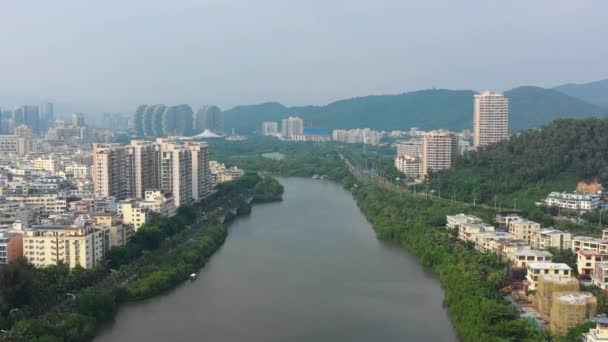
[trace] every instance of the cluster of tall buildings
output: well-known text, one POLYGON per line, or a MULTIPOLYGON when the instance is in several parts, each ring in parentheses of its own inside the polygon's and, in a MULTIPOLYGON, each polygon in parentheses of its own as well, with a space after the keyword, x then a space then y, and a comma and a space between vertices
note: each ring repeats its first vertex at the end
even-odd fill
POLYGON ((54 108, 52 103, 46 103, 41 105, 26 105, 18 107, 13 110, 0 110, 0 134, 13 134, 16 127, 21 125, 25 125, 31 128, 33 134, 39 134, 45 132, 54 123, 54 108))
MULTIPOLYGON (((405 141, 396 142, 397 153, 395 160, 395 167, 407 176, 414 179, 426 177, 430 172, 434 172, 449 168, 454 162, 458 156, 464 154, 472 148, 466 134, 458 134, 445 130, 436 130, 428 132, 424 132, 418 135, 422 138, 405 141), (414 172, 419 164, 418 175, 414 172)), ((473 148, 481 149, 509 138, 509 109, 508 100, 504 95, 489 91, 474 96, 474 115, 473 148)))
POLYGON ((112 196, 118 199, 131 198, 143 198, 146 191, 157 190, 172 194, 175 207, 202 198, 210 189, 209 153, 207 143, 188 142, 181 144, 172 139, 159 139, 155 142, 136 140, 131 141, 130 145, 110 144, 94 144, 92 173, 95 195, 104 197, 112 196))
POLYGON ((221 134, 224 130, 223 123, 223 113, 217 106, 203 106, 195 114, 189 105, 167 106, 163 104, 155 105, 140 105, 134 113, 131 122, 132 129, 137 136, 156 137, 179 136, 189 136, 196 132, 207 130, 211 131, 217 134, 221 134))

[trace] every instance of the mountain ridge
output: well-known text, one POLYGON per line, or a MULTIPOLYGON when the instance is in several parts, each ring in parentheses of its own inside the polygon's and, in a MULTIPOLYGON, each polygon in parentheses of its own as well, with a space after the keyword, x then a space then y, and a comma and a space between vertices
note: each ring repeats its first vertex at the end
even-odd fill
MULTIPOLYGON (((382 130, 406 129, 417 127, 425 130, 443 128, 458 131, 473 127, 473 95, 478 93, 472 90, 427 89, 397 94, 361 96, 335 101, 323 106, 304 106, 288 107, 276 102, 270 102, 252 105, 241 105, 225 111, 225 124, 227 128, 234 128, 240 132, 247 133, 257 130, 262 121, 277 121, 292 114, 304 118, 305 127, 327 128, 331 129, 344 128, 361 128, 366 127, 382 130)), ((608 115, 608 110, 580 99, 552 89, 530 86, 522 86, 506 91, 505 95, 509 98, 511 111, 510 123, 511 131, 515 132, 525 129, 545 125, 555 119, 568 117, 579 118, 608 115)))

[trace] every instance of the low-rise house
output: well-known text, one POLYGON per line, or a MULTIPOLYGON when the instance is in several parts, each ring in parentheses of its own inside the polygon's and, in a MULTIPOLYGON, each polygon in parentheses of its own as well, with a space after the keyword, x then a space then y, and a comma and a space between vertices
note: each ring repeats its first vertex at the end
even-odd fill
POLYGON ((454 229, 458 230, 462 226, 466 224, 471 224, 475 223, 480 224, 484 222, 481 219, 475 216, 471 215, 466 215, 462 213, 455 215, 447 215, 446 218, 447 222, 446 227, 448 229, 454 229))
POLYGON ((608 253, 608 241, 591 237, 581 236, 577 236, 572 239, 572 251, 576 252, 579 250, 583 250, 587 251, 608 253))
POLYGON ((530 263, 552 262, 552 258, 553 256, 550 252, 538 250, 528 249, 520 249, 511 252, 506 255, 508 259, 514 267, 518 267, 525 268, 530 263))
POLYGON ((571 249, 572 245, 572 238, 570 233, 564 232, 559 230, 551 229, 543 229, 533 234, 531 246, 536 249, 546 249, 550 248, 567 249, 571 249))
POLYGON ((572 268, 564 263, 542 262, 536 263, 528 263, 527 267, 526 282, 528 291, 535 291, 537 288, 540 275, 553 275, 563 277, 568 277, 572 276, 572 268))
POLYGON ((525 240, 530 244, 532 243, 533 235, 538 233, 540 230, 540 224, 533 221, 521 219, 518 219, 510 222, 509 221, 508 230, 515 238, 525 240))
POLYGON ((500 255, 502 251, 503 244, 514 238, 512 234, 506 232, 496 231, 484 231, 476 234, 475 241, 475 248, 480 251, 484 252, 493 253, 500 255))
POLYGON ((583 250, 581 249, 576 252, 577 256, 577 270, 579 277, 586 278, 590 278, 595 272, 597 262, 598 263, 608 261, 608 253, 599 252, 583 250))
POLYGON ((458 238, 463 241, 469 241, 476 242, 476 237, 479 233, 490 231, 494 231, 494 227, 483 223, 468 223, 470 224, 465 224, 459 227, 458 232, 458 238))
POLYGON ((588 333, 584 333, 582 337, 582 342, 608 342, 608 317, 602 316, 598 317, 594 317, 592 320, 596 322, 596 326, 589 331, 588 333))
POLYGON ((548 206, 552 206, 561 208, 574 210, 589 211, 594 210, 599 208, 601 201, 601 195, 597 194, 587 194, 559 192, 551 192, 547 197, 544 202, 548 206))

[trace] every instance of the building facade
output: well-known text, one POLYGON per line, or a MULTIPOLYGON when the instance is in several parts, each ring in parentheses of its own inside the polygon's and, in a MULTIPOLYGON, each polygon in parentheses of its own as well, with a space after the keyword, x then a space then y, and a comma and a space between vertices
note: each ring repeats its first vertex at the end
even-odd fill
POLYGON ((424 134, 422 140, 422 176, 426 177, 430 171, 437 171, 450 168, 454 161, 457 155, 457 141, 454 134, 445 130, 436 130, 424 134))
POLYGON ((474 147, 477 149, 508 139, 509 135, 509 108, 508 99, 502 94, 486 91, 482 93, 474 96, 474 147))

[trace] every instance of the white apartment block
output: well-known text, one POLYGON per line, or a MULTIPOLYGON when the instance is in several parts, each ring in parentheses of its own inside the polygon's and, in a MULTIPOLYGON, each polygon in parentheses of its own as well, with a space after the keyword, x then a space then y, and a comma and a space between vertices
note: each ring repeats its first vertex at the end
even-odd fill
POLYGON ((571 248, 574 253, 580 250, 602 253, 608 253, 608 241, 591 237, 581 236, 576 236, 572 238, 572 244, 571 248))
POLYGON ((162 191, 173 195, 174 202, 177 207, 189 203, 193 201, 192 183, 193 179, 192 160, 191 152, 187 146, 182 145, 170 142, 161 143, 160 186, 162 191))
POLYGON ((540 224, 533 221, 527 220, 515 220, 517 221, 510 222, 508 227, 509 227, 508 231, 517 239, 525 240, 530 244, 532 244, 532 240, 534 235, 540 231, 540 224))
POLYGON ((483 147, 508 139, 509 135, 509 108, 508 99, 502 94, 489 91, 484 92, 474 96, 474 146, 476 149, 483 147))
POLYGON ((0 156, 14 155, 15 156, 24 156, 30 152, 30 141, 28 138, 22 137, 15 135, 0 135, 0 156))
POLYGON ((205 196, 211 189, 211 178, 209 166, 209 152, 207 143, 201 142, 187 142, 186 145, 190 151, 192 162, 191 161, 192 173, 192 199, 197 200, 205 196))
POLYGON ((397 155, 404 155, 414 157, 421 157, 422 151, 422 142, 419 140, 415 140, 414 139, 407 141, 398 141, 394 144, 397 151, 397 155))
POLYGON ((145 191, 149 189, 155 189, 159 187, 158 179, 159 153, 159 149, 158 145, 152 142, 139 140, 132 140, 127 148, 127 153, 131 155, 131 159, 125 156, 126 160, 124 161, 131 161, 133 164, 129 167, 133 170, 126 170, 128 174, 128 178, 132 178, 129 182, 132 186, 132 191, 128 196, 130 197, 143 198, 145 191))
POLYGON ((296 136, 303 134, 303 128, 304 128, 302 119, 298 117, 290 117, 282 120, 282 136, 286 139, 292 139, 296 136))
POLYGON ((447 215, 446 218, 447 223, 446 226, 447 229, 458 229, 464 225, 469 224, 480 224, 484 222, 481 219, 475 216, 471 215, 466 215, 462 213, 455 215, 447 215))
POLYGON ((361 129, 359 128, 357 129, 352 129, 348 130, 342 129, 337 129, 332 131, 332 140, 341 142, 350 143, 360 143, 377 146, 384 135, 384 132, 376 131, 369 128, 365 128, 361 129))
POLYGON ((267 136, 273 136, 278 134, 278 122, 267 121, 262 123, 261 128, 261 134, 267 136))
POLYGON ((421 161, 419 157, 412 156, 406 155, 397 155, 394 159, 394 164, 397 170, 403 173, 407 177, 415 179, 420 177, 421 171, 421 161))
POLYGON ((164 194, 160 191, 156 190, 149 190, 145 192, 145 199, 138 202, 140 207, 144 208, 157 213, 161 215, 169 217, 175 215, 176 208, 173 199, 170 195, 164 194))
POLYGON ((599 208, 601 203, 601 195, 597 194, 587 194, 551 192, 547 197, 544 202, 549 207, 553 206, 566 209, 588 211, 594 210, 599 208))
POLYGON ((72 173, 73 177, 79 179, 85 179, 89 177, 90 173, 90 168, 87 166, 83 165, 73 164, 74 165, 69 165, 65 167, 65 172, 72 173))
POLYGON ((510 233, 499 231, 485 231, 479 233, 475 235, 475 248, 480 251, 490 253, 495 253, 499 255, 502 253, 502 248, 503 244, 515 238, 510 233))
POLYGON ((26 230, 23 244, 24 256, 37 267, 41 267, 53 265, 63 262, 71 268, 78 266, 89 269, 91 269, 105 257, 110 247, 110 230, 106 227, 94 227, 88 223, 82 225, 66 226, 34 226, 30 229, 26 230))
POLYGON ((127 157, 128 153, 127 147, 119 144, 93 144, 93 156, 92 175, 94 186, 94 191, 95 195, 103 197, 114 196, 119 199, 130 197, 132 192, 132 188, 130 184, 131 178, 129 174, 128 169, 132 162, 128 161, 127 157))
POLYGON ((552 229, 543 229, 534 234, 533 235, 532 242, 531 244, 533 248, 538 249, 558 248, 559 249, 572 249, 572 239, 571 234, 563 231, 552 229))
POLYGON ((506 253, 506 256, 513 266, 517 267, 524 268, 530 263, 548 262, 552 262, 552 258, 553 256, 550 252, 538 250, 528 249, 518 249, 506 253))
POLYGON ((422 141, 422 176, 425 177, 430 171, 437 171, 450 168, 454 161, 457 155, 457 142, 454 134, 445 130, 436 130, 424 134, 422 141))
POLYGON ((540 263, 528 263, 527 269, 526 282, 528 285, 528 291, 535 291, 538 285, 539 277, 543 275, 549 275, 561 277, 568 278, 572 276, 572 270, 567 264, 563 263, 542 262, 540 263))
POLYGON ((482 223, 471 223, 469 224, 465 224, 459 227, 458 232, 458 238, 463 241, 471 241, 475 243, 477 242, 477 235, 478 235, 484 232, 493 232, 495 227, 482 223))

